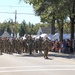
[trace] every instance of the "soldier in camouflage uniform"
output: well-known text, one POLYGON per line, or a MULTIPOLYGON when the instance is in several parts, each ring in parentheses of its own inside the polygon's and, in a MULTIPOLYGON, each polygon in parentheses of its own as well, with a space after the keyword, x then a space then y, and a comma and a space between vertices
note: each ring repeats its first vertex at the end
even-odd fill
POLYGON ((40 53, 42 53, 42 44, 43 40, 41 36, 38 41, 38 48, 40 53))
POLYGON ((39 50, 38 43, 38 39, 36 39, 34 43, 35 51, 37 54, 38 52, 38 48, 39 50))
POLYGON ((30 56, 32 54, 32 50, 33 46, 32 47, 33 41, 33 40, 31 36, 31 34, 28 39, 28 49, 30 56))
POLYGON ((7 41, 7 53, 11 54, 11 43, 9 39, 7 41))
POLYGON ((6 45, 6 39, 3 38, 3 43, 4 49, 4 53, 6 53, 6 48, 5 43, 6 45))
POLYGON ((3 48, 3 41, 0 37, 0 53, 2 56, 3 48))
POLYGON ((18 53, 18 42, 16 38, 13 42, 15 44, 14 47, 15 52, 18 53))
POLYGON ((48 52, 50 47, 48 46, 50 46, 50 42, 48 38, 47 36, 45 41, 43 41, 44 51, 44 58, 47 59, 48 59, 48 52))
POLYGON ((6 50, 6 53, 10 53, 10 42, 8 38, 7 37, 5 46, 6 50))
POLYGON ((27 42, 27 38, 23 40, 23 52, 26 52, 27 54, 28 49, 27 42))
POLYGON ((8 40, 9 42, 8 38, 5 38, 4 43, 5 54, 6 53, 10 52, 9 51, 9 45, 8 40))
POLYGON ((10 46, 10 53, 11 55, 14 51, 13 46, 13 39, 11 39, 9 40, 10 46))
POLYGON ((20 39, 20 48, 22 54, 23 52, 23 39, 20 39))
POLYGON ((17 39, 15 37, 12 42, 13 44, 13 50, 16 54, 17 52, 17 39))
POLYGON ((20 55, 21 53, 21 44, 20 39, 17 39, 17 51, 20 55))
POLYGON ((15 51, 15 40, 16 39, 12 38, 12 43, 11 41, 12 45, 12 50, 14 54, 15 51))

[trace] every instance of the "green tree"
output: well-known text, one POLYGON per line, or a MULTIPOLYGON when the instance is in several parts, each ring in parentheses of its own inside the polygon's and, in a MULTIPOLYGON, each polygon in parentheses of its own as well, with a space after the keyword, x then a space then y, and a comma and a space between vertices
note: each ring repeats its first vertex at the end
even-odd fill
POLYGON ((20 27, 19 33, 21 37, 24 36, 25 32, 24 28, 21 24, 21 29, 20 27))
POLYGON ((24 36, 24 34, 27 34, 27 25, 25 21, 24 19, 19 30, 19 32, 20 36, 24 36))
MULTIPOLYGON (((34 0, 36 1, 32 0, 23 0, 31 4, 33 4, 33 8, 35 9, 35 14, 41 17, 41 21, 44 22, 50 23, 51 25, 51 33, 54 34, 55 32, 55 20, 59 20, 62 22, 60 23, 57 22, 59 26, 59 29, 61 36, 63 33, 63 19, 66 17, 63 17, 63 14, 61 10, 60 9, 62 8, 63 4, 62 5, 62 0, 34 0), (61 23, 62 25, 62 27, 60 27, 61 23), (60 13, 59 14, 59 12, 60 12, 60 13), (60 28, 61 28, 61 29, 60 30, 60 28)), ((63 36, 59 37, 62 39, 63 36)), ((65 15, 65 14, 64 13, 64 15, 65 15)))
POLYGON ((57 22, 61 31, 63 30, 63 26, 64 20, 66 17, 69 17, 71 22, 71 40, 74 39, 74 27, 75 13, 75 0, 34 0, 36 1, 32 0, 23 0, 26 2, 33 5, 33 7, 35 10, 36 15, 40 16, 41 17, 41 21, 46 22, 44 21, 49 22, 51 22, 53 20, 53 16, 56 21, 57 19, 57 22))

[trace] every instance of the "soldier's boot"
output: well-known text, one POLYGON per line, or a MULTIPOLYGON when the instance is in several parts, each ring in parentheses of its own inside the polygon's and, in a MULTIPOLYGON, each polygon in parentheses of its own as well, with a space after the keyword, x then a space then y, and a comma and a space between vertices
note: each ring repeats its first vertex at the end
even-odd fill
POLYGON ((44 51, 44 58, 46 58, 46 53, 44 51))
POLYGON ((48 59, 48 56, 44 55, 44 58, 47 59, 48 59))
POLYGON ((30 50, 29 54, 31 55, 32 53, 30 50))
POLYGON ((45 59, 45 54, 44 57, 45 59))
POLYGON ((29 52, 29 55, 33 54, 32 53, 31 49, 29 52))
POLYGON ((38 53, 38 50, 36 50, 36 53, 38 53))
POLYGON ((48 59, 48 51, 45 51, 44 54, 44 58, 47 59, 48 59))
POLYGON ((35 49, 35 52, 38 53, 38 49, 35 49))
POLYGON ((46 56, 45 59, 48 59, 48 56, 46 56))
POLYGON ((0 52, 0 55, 2 55, 2 49, 0 52))
POLYGON ((41 52, 43 51, 39 50, 39 54, 43 53, 41 52))

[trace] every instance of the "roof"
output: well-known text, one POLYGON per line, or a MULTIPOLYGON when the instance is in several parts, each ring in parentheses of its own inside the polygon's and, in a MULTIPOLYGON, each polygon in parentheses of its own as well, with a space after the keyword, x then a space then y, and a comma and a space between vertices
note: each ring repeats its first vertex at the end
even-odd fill
POLYGON ((11 36, 6 30, 2 35, 1 37, 11 37, 11 36))
POLYGON ((41 27, 42 32, 45 33, 50 34, 51 32, 51 27, 41 27))
POLYGON ((0 38, 4 32, 0 31, 0 38))

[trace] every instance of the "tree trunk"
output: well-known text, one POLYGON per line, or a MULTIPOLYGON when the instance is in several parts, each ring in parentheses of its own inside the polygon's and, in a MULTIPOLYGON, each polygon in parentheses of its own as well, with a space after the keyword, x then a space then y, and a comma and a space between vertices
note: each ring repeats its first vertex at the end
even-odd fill
POLYGON ((59 31, 59 35, 60 33, 59 38, 61 40, 63 40, 63 20, 61 20, 61 24, 59 20, 57 20, 59 31))
POLYGON ((63 40, 63 28, 61 28, 60 33, 59 39, 62 40, 63 40))
POLYGON ((71 43, 73 41, 74 37, 74 25, 75 13, 75 3, 73 3, 72 12, 71 17, 70 15, 71 25, 71 43))
POLYGON ((55 17, 53 16, 51 27, 51 34, 55 34, 55 17))
POLYGON ((71 42, 74 38, 74 18, 71 17, 70 19, 71 21, 71 42))

